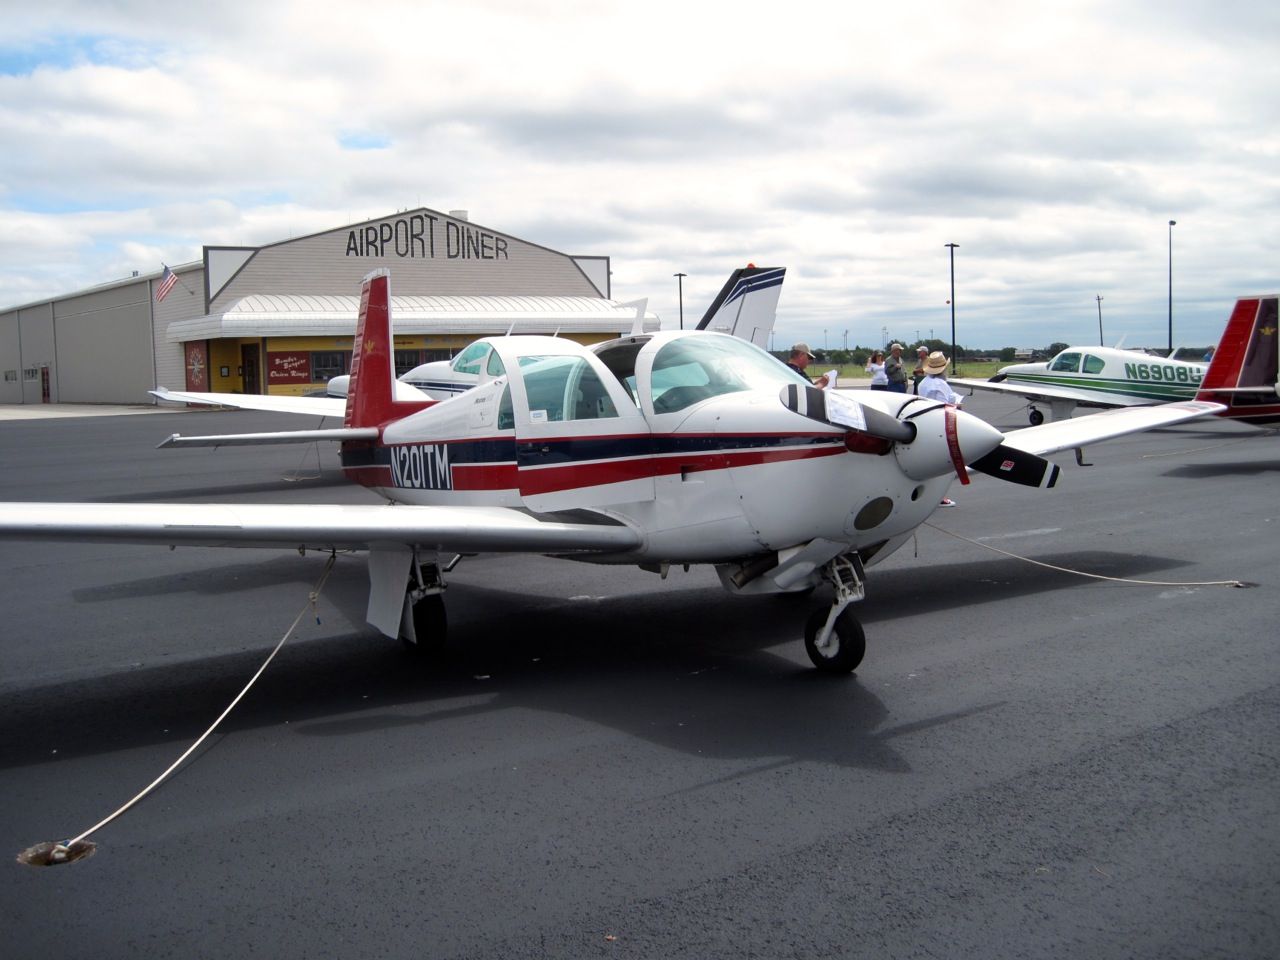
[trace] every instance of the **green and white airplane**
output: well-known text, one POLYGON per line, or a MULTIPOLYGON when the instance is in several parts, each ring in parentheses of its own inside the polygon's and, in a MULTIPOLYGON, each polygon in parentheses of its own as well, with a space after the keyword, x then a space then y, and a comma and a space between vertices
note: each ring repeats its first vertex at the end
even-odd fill
POLYGON ((1077 406, 1104 407, 1142 406, 1196 398, 1209 364, 1166 359, 1138 351, 1103 347, 1069 347, 1049 361, 1005 366, 989 380, 950 378, 952 385, 1017 395, 1028 399, 1030 424, 1042 424, 1045 416, 1035 405, 1048 405, 1054 420, 1070 418, 1077 406))

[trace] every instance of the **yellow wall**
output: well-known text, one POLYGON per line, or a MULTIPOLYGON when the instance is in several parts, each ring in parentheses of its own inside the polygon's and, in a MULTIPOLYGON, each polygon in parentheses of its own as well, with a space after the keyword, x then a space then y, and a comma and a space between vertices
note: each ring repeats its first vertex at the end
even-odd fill
MULTIPOLYGON (((259 344, 259 338, 209 340, 210 389, 215 392, 241 392, 243 378, 239 372, 242 344, 259 344), (223 366, 228 368, 228 377, 222 377, 219 372, 223 366)), ((267 337, 260 379, 266 380, 267 354, 306 351, 352 351, 352 337, 313 336, 309 337, 267 337)), ((395 349, 426 349, 459 351, 478 338, 468 335, 424 335, 394 336, 395 349)), ((324 383, 271 384, 267 389, 270 395, 301 396, 323 389, 324 383)), ((562 338, 586 345, 602 342, 613 338, 613 334, 567 333, 562 338)))

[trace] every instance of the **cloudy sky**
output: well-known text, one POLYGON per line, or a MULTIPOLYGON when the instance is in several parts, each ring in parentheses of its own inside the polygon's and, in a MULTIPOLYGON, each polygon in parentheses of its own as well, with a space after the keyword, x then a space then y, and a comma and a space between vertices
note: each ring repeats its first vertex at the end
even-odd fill
POLYGON ((669 326, 678 320, 676 272, 684 272, 685 318, 697 317, 735 265, 787 266, 776 341, 806 338, 815 346, 880 340, 950 334, 948 248, 954 241, 957 340, 975 347, 1097 342, 1099 294, 1106 340, 1157 346, 1167 341, 1170 227, 1172 231, 1174 341, 1185 344, 1215 343, 1235 296, 1280 290, 1280 7, 1252 0, 902 2, 898 3, 473 0, 463 3, 233 2, 204 6, 147 0, 42 0, 5 10, 0 45, 0 306, 15 305, 201 257, 201 245, 267 243, 412 208, 468 209, 474 222, 572 254, 610 255, 617 299, 646 297, 669 326))

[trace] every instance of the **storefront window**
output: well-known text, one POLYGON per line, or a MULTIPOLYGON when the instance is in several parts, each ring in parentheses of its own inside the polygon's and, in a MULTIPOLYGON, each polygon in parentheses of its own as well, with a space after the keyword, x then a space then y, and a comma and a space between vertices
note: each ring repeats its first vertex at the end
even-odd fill
POLYGON ((330 379, 348 372, 347 365, 348 353, 341 351, 324 351, 322 352, 313 352, 311 356, 311 378, 314 383, 326 382, 330 379))

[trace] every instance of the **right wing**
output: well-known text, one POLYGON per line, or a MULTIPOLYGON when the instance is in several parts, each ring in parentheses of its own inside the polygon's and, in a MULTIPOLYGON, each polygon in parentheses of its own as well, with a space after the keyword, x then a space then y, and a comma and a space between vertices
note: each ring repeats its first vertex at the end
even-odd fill
POLYGON ((1002 445, 1033 454, 1044 455, 1155 428, 1207 417, 1227 409, 1222 404, 1199 401, 1178 401, 1169 403, 1132 408, 1109 410, 1087 416, 1063 420, 1007 432, 1002 445))
POLYGON ((0 538, 10 539, 240 547, 271 547, 331 549, 410 546, 455 553, 488 552, 551 554, 586 552, 621 553, 641 545, 641 537, 635 529, 618 523, 572 523, 540 518, 512 508, 386 504, 224 504, 0 502, 0 538))
POLYGON ((948 381, 953 387, 958 386, 1019 396, 1049 404, 1054 400, 1067 400, 1079 403, 1107 407, 1147 406, 1152 404, 1151 400, 1129 395, 1062 386, 1039 384, 1030 386, 985 380, 949 377, 948 381))

